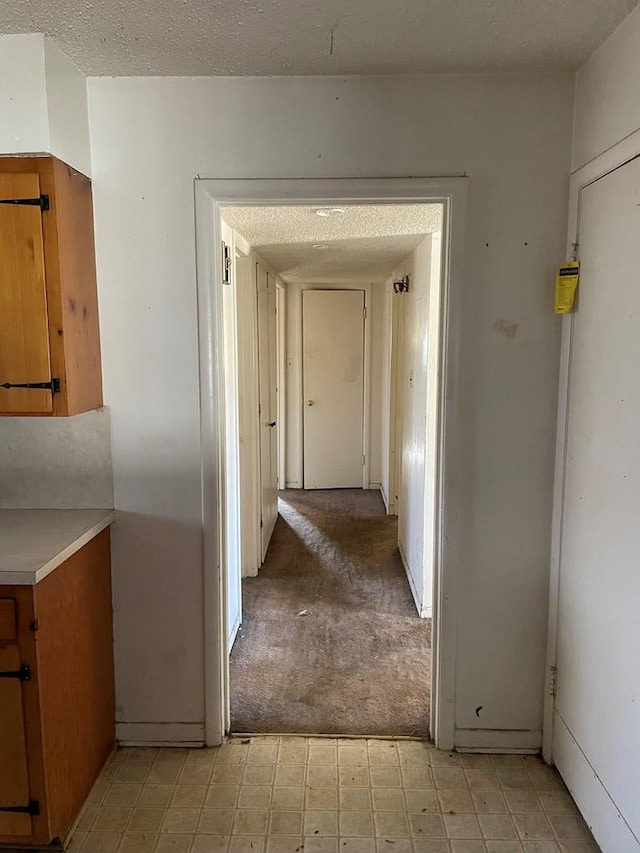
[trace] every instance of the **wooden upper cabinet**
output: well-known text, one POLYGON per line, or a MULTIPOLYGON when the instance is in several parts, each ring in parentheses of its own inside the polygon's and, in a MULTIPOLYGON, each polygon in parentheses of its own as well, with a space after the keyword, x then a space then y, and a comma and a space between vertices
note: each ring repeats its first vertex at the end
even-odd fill
POLYGON ((89 179, 52 156, 35 157, 0 157, 0 415, 41 415, 68 416, 100 407, 102 403, 102 389, 91 186, 89 179))

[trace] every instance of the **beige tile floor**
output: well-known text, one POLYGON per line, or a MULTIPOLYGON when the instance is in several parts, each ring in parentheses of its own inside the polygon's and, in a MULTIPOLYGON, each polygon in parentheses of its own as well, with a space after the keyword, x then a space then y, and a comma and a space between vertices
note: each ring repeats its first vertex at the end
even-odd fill
POLYGON ((92 792, 68 848, 75 853, 259 853, 586 853, 598 850, 558 775, 535 757, 448 754, 421 742, 283 737, 236 738, 217 749, 122 749, 115 753, 92 792))

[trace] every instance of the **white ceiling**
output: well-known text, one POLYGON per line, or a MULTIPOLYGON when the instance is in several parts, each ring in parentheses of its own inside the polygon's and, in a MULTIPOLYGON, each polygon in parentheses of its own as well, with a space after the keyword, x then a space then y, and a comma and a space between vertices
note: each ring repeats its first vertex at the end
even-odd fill
POLYGON ((3 33, 43 32, 52 37, 86 74, 115 76, 138 75, 322 75, 475 72, 575 68, 599 45, 637 4, 639 0, 99 0, 0 0, 0 27, 3 33))
POLYGON ((317 207, 301 206, 263 207, 226 207, 223 211, 223 219, 247 240, 267 263, 288 283, 343 283, 347 281, 363 283, 384 283, 396 266, 414 250, 427 234, 441 230, 442 207, 438 204, 408 205, 342 205, 345 211, 343 215, 322 218, 315 213, 317 207))

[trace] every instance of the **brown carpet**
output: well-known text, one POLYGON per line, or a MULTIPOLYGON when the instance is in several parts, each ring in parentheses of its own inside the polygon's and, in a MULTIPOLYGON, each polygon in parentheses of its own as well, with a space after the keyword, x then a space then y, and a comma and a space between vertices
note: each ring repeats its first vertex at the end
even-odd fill
POLYGON ((279 516, 267 557, 257 577, 243 580, 243 623, 230 658, 232 729, 237 732, 285 733, 426 735, 428 729, 431 621, 418 618, 397 548, 397 518, 386 516, 379 491, 350 490, 287 491, 280 492, 279 516))

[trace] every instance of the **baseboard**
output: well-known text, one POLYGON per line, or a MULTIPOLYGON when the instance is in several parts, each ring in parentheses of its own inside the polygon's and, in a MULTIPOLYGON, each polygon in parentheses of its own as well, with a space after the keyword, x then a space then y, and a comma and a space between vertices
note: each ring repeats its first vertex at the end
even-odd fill
POLYGON ((388 496, 385 489, 381 483, 380 488, 381 495, 385 508, 386 514, 389 515, 389 501, 388 496))
POLYGON ((138 723, 117 722, 116 727, 116 738, 120 746, 139 746, 196 747, 203 746, 205 742, 205 728, 204 723, 174 723, 152 722, 138 723))
POLYGON ((553 739, 553 761, 563 779, 603 853, 637 853, 640 849, 640 844, 599 777, 596 770, 590 763, 561 716, 556 709, 554 716, 553 739))
POLYGON ((231 650, 235 642, 239 629, 241 625, 241 617, 239 613, 237 617, 234 625, 233 625, 229 635, 228 647, 229 653, 231 650))
POLYGON ((454 732, 454 742, 456 750, 463 752, 481 752, 515 754, 536 754, 540 751, 542 740, 542 729, 531 730, 471 729, 456 728, 454 732))
POLYGON ((388 516, 397 516, 396 508, 394 503, 392 503, 389 496, 381 483, 380 488, 381 494, 385 508, 386 514, 388 516))
POLYGON ((422 618, 432 618, 432 606, 427 607, 423 605, 419 598, 412 575, 409 569, 408 562, 401 543, 398 539, 398 547, 402 562, 418 614, 422 618))

